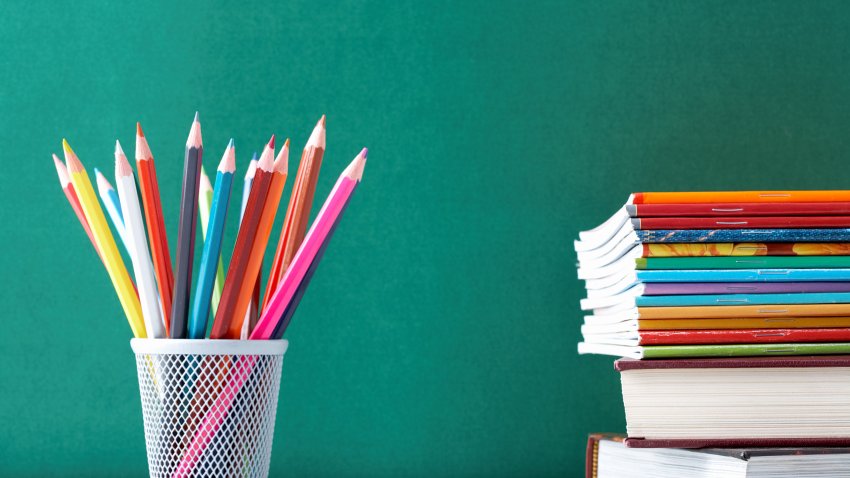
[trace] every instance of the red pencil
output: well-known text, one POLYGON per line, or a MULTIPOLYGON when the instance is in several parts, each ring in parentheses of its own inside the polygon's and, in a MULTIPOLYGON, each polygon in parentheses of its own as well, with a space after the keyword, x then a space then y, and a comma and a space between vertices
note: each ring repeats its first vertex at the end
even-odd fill
POLYGON ((136 142, 136 150, 135 154, 137 163, 139 188, 143 204, 144 213, 156 279, 162 305, 163 318, 167 334, 170 329, 170 317, 172 304, 173 280, 172 266, 162 210, 154 161, 146 138, 139 123, 137 123, 136 142))
MULTIPOLYGON (((241 324, 247 309, 235 310, 245 280, 251 251, 257 235, 260 221, 273 175, 274 163, 273 159, 274 149, 274 135, 264 149, 258 163, 245 211, 242 219, 226 276, 221 298, 215 317, 210 335, 210 339, 239 339, 239 329, 231 326, 235 323, 241 324), (229 333, 232 329, 236 330, 235 337, 229 333)), ((256 280, 256 276, 251 278, 252 284, 256 280)))

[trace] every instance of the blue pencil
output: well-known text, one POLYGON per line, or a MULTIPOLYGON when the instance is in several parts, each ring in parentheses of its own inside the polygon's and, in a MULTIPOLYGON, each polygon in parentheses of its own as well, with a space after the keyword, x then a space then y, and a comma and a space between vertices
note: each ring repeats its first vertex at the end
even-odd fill
POLYGON ((113 187, 102 173, 96 168, 94 168, 97 186, 99 195, 107 211, 109 217, 120 238, 123 245, 128 254, 133 255, 130 251, 130 245, 125 228, 119 196, 113 187))
POLYGON ((203 249, 198 279, 192 305, 192 312, 190 317, 188 334, 190 339, 201 339, 205 337, 207 324, 210 313, 211 300, 222 244, 226 215, 231 192, 235 167, 235 152, 232 138, 227 147, 219 165, 214 188, 206 236, 203 249))

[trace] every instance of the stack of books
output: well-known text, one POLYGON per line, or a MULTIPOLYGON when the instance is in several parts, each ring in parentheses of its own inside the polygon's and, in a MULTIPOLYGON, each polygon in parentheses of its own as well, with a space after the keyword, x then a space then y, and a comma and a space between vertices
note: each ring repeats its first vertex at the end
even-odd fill
POLYGON ((850 191, 755 191, 745 192, 634 193, 623 208, 597 228, 582 232, 576 244, 579 278, 586 282, 587 297, 580 302, 585 315, 579 352, 619 356, 614 368, 620 372, 628 435, 620 439, 592 436, 588 446, 588 476, 844 476, 834 470, 850 463, 850 439, 850 354, 850 308, 850 191))

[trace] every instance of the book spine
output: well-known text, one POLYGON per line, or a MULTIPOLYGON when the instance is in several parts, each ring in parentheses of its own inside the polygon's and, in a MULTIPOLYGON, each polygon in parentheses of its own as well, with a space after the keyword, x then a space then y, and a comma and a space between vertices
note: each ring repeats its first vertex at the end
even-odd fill
POLYGON ((743 258, 739 257, 728 257, 708 256, 706 257, 675 257, 641 258, 635 259, 635 268, 646 270, 681 269, 743 269, 766 268, 850 268, 850 256, 764 256, 743 258))
POLYGON ((850 241, 850 229, 844 228, 837 228, 833 229, 696 229, 684 230, 680 229, 672 230, 635 230, 639 241, 645 243, 683 243, 706 242, 845 242, 850 241))
POLYGON ((772 217, 767 216, 763 217, 720 217, 716 218, 686 217, 642 218, 637 218, 632 220, 636 229, 652 230, 661 229, 737 229, 760 228, 829 228, 850 227, 850 217, 846 216, 780 216, 772 217))
POLYGON ((688 345, 650 346, 644 347, 643 358, 648 359, 680 358, 693 357, 731 357, 756 356, 820 355, 843 354, 850 352, 850 343, 778 343, 776 344, 744 344, 722 345, 688 345))
POLYGON ((706 203, 684 204, 640 204, 630 205, 627 209, 631 216, 642 217, 716 217, 769 216, 787 216, 804 215, 815 216, 838 215, 850 215, 850 202, 807 202, 803 203, 706 203))
POLYGON ((850 342, 850 329, 836 328, 826 328, 824 329, 756 329, 734 330, 725 329, 717 330, 670 330, 644 331, 640 333, 640 345, 697 345, 720 344, 747 344, 790 343, 837 342, 850 342))
POLYGON ((850 243, 794 242, 777 242, 773 243, 661 243, 643 244, 642 256, 648 258, 722 256, 839 256, 850 255, 850 243))

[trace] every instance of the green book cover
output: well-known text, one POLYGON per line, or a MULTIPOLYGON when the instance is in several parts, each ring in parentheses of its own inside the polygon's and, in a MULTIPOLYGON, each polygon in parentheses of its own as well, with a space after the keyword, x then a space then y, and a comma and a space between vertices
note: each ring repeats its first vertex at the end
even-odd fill
POLYGON ((850 256, 732 256, 728 257, 708 256, 701 257, 675 257, 653 258, 636 258, 636 269, 647 270, 694 269, 751 269, 774 268, 784 269, 813 268, 850 268, 850 256))
POLYGON ((702 357, 730 357, 763 356, 817 355, 831 355, 850 354, 850 343, 798 343, 794 344, 742 344, 720 345, 685 345, 663 346, 643 346, 643 359, 681 358, 702 357))

